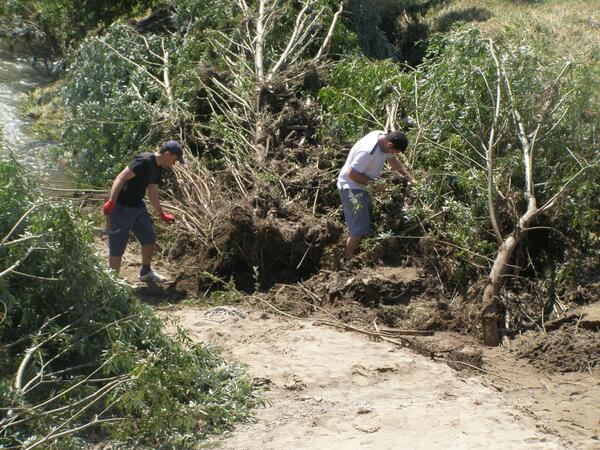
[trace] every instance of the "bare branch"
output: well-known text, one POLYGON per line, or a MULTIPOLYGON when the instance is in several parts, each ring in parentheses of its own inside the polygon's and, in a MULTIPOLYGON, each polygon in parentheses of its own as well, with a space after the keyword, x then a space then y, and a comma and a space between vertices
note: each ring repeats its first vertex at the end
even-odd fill
POLYGON ((7 234, 0 242, 0 247, 4 246, 4 245, 8 239, 14 232, 27 216, 34 210, 38 207, 44 204, 46 202, 39 202, 41 203, 36 203, 31 206, 17 221, 15 224, 7 234))
POLYGON ((144 67, 135 61, 123 55, 119 51, 103 40, 98 40, 103 44, 110 49, 120 58, 128 62, 144 72, 160 86, 164 89, 165 91, 166 87, 162 81, 151 73, 144 67))
POLYGON ((11 241, 5 242, 2 246, 6 247, 19 243, 25 242, 31 240, 37 239, 45 236, 47 234, 43 233, 45 234, 32 235, 19 238, 11 241))
MULTIPOLYGON (((528 210, 534 211, 537 207, 534 188, 533 171, 532 145, 530 141, 520 114, 516 106, 513 95, 510 81, 504 70, 502 69, 510 100, 511 106, 511 111, 517 132, 518 137, 521 143, 525 168, 525 173, 526 185, 525 189, 528 202, 528 210)), ((541 126, 542 125, 538 124, 535 131, 531 134, 535 137, 541 126)))
POLYGON ((302 31, 302 28, 306 19, 305 15, 309 7, 312 2, 306 1, 303 7, 299 13, 296 19, 295 25, 287 45, 285 49, 281 54, 279 59, 268 75, 267 80, 270 81, 273 77, 279 70, 285 62, 293 48, 296 46, 299 33, 302 31))
POLYGON ((265 9, 265 0, 260 0, 258 16, 256 26, 256 35, 253 41, 254 45, 254 59, 257 79, 259 83, 262 83, 264 79, 264 55, 263 57, 264 47, 265 31, 264 27, 265 9))
POLYGON ((544 212, 553 207, 558 198, 564 193, 569 185, 573 181, 577 178, 584 172, 589 169, 594 168, 598 168, 598 165, 589 165, 582 168, 575 174, 565 182, 565 183, 556 194, 551 197, 543 206, 539 208, 538 213, 544 212))
POLYGON ((34 249, 35 248, 30 248, 22 258, 17 261, 12 265, 0 273, 0 278, 1 278, 7 275, 13 271, 22 263, 23 263, 26 258, 31 254, 34 249))
POLYGON ((47 277, 40 276, 26 273, 15 270, 12 271, 13 274, 23 276, 28 278, 40 280, 45 281, 61 281, 65 280, 63 278, 47 277))
POLYGON ((327 54, 332 37, 338 20, 343 11, 344 6, 344 2, 342 1, 338 10, 334 15, 330 27, 326 36, 319 50, 316 55, 313 59, 315 62, 323 56, 327 54))
MULTIPOLYGON (((70 423, 98 401, 121 384, 131 380, 129 378, 114 385, 112 389, 108 389, 94 399, 92 401, 70 417, 61 424, 53 428, 51 432, 41 439, 29 446, 24 450, 29 450, 37 447, 50 439, 52 439, 72 433, 76 431, 81 427, 69 430, 57 434, 58 431, 70 423)), ((99 420, 96 415, 91 422, 82 427, 86 428, 93 425, 99 420)))
POLYGON ((342 96, 343 95, 350 98, 356 102, 360 107, 362 109, 370 116, 373 121, 378 127, 383 128, 384 126, 370 110, 366 108, 362 102, 357 98, 350 94, 345 92, 342 92, 342 96))
POLYGON ((500 112, 501 98, 501 75, 500 64, 494 50, 493 40, 489 40, 490 51, 496 66, 496 94, 494 114, 487 147, 486 150, 488 189, 488 208, 490 220, 496 237, 497 243, 501 245, 502 237, 497 221, 494 202, 493 198, 494 194, 494 174, 493 169, 494 147, 496 129, 500 112))
POLYGON ((396 131, 396 117, 399 105, 398 101, 386 105, 386 118, 385 131, 387 132, 396 131))
POLYGON ((165 49, 164 42, 164 38, 161 42, 163 53, 162 59, 163 63, 163 84, 164 88, 169 104, 169 109, 172 109, 174 102, 170 81, 169 70, 169 51, 165 49))
POLYGON ((24 373, 27 366, 34 352, 53 339, 71 327, 71 323, 53 334, 42 342, 35 345, 31 347, 26 351, 25 356, 21 362, 17 371, 14 382, 14 388, 18 395, 22 392, 23 380, 24 373))

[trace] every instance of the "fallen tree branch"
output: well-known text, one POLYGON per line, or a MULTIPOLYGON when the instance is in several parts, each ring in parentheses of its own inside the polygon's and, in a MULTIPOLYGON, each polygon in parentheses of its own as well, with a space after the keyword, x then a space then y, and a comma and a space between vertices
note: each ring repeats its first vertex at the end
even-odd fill
POLYGON ((496 80, 496 97, 494 101, 494 114, 492 124, 490 130, 488 143, 486 147, 487 177, 488 193, 487 191, 488 207, 488 212, 498 246, 502 243, 502 236, 497 221, 493 194, 494 190, 494 176, 493 167, 494 157, 495 135, 501 108, 501 101, 502 97, 501 93, 502 79, 499 61, 494 50, 493 42, 490 38, 489 42, 491 54, 495 63, 497 79, 496 80))
POLYGON ((22 258, 17 261, 12 265, 0 273, 0 278, 1 278, 7 275, 13 271, 22 263, 23 263, 26 258, 31 254, 34 249, 30 248, 22 258))
POLYGON ((4 245, 8 239, 25 219, 30 213, 38 207, 46 203, 47 202, 39 202, 41 203, 36 203, 31 206, 18 220, 11 229, 0 242, 0 247, 4 246, 4 245))
MULTIPOLYGON (((270 308, 282 315, 296 320, 306 320, 301 318, 287 313, 273 306, 272 304, 265 300, 257 296, 251 296, 250 298, 257 300, 265 304, 270 308)), ((283 289, 283 287, 275 294, 276 295, 283 289)))

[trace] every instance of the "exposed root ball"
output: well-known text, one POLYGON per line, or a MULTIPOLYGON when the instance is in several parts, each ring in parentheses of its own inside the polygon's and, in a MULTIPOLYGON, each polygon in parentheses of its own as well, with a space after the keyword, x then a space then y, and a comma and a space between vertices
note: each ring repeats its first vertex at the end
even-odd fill
POLYGON ((274 200, 262 197, 255 199, 255 206, 238 204, 222 214, 213 228, 212 246, 205 248, 201 258, 207 271, 222 277, 233 277, 238 287, 245 290, 251 290, 256 287, 265 288, 278 281, 295 281, 303 279, 318 272, 325 247, 337 241, 342 230, 331 221, 320 220, 310 216, 297 216, 282 207, 274 200))

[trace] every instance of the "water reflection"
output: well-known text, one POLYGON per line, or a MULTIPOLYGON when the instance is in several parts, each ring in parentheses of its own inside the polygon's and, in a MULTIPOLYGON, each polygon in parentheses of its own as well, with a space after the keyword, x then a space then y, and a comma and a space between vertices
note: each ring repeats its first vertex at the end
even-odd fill
POLYGON ((51 149, 58 143, 38 140, 34 137, 27 134, 27 129, 31 126, 32 121, 21 115, 17 106, 19 101, 32 89, 48 81, 43 70, 39 70, 31 66, 28 62, 16 58, 10 52, 6 43, 0 40, 0 125, 3 135, 3 144, 0 148, 0 160, 9 158, 11 153, 28 171, 45 179, 50 179, 54 182, 67 182, 68 178, 63 171, 58 168, 54 159, 49 156, 51 149))

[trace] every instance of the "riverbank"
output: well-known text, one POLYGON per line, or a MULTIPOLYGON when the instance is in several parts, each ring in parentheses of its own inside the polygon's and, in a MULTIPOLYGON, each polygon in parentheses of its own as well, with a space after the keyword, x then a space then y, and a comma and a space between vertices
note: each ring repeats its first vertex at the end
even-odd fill
MULTIPOLYGON (((35 126, 37 117, 25 115, 24 106, 28 101, 29 96, 34 90, 45 87, 51 80, 44 74, 43 68, 35 67, 28 61, 18 58, 9 51, 9 47, 6 42, 0 39, 0 122, 2 130, 2 146, 0 146, 0 160, 15 158, 29 173, 54 184, 59 184, 64 187, 72 185, 72 177, 67 166, 57 161, 54 152, 55 147, 60 143, 56 140, 48 139, 48 135, 36 134, 35 126)), ((54 137, 58 131, 55 126, 54 137)))
MULTIPOLYGON (((457 430, 474 438, 468 445, 489 447, 502 440, 502 429, 510 445, 588 446, 597 434, 592 385, 583 384, 584 392, 563 390, 564 371, 581 383, 600 378, 600 326, 583 311, 596 309, 600 286, 597 263, 600 250, 597 146, 600 115, 597 84, 598 59, 584 51, 576 65, 555 54, 553 29, 520 19, 541 12, 542 22, 557 11, 544 6, 573 2, 522 2, 511 4, 518 21, 504 22, 504 2, 449 2, 458 9, 440 11, 445 33, 425 17, 443 5, 431 2, 348 2, 340 12, 336 2, 322 2, 324 8, 302 8, 302 2, 253 4, 194 1, 172 3, 168 10, 153 7, 96 28, 78 28, 70 55, 61 95, 70 120, 61 127, 64 154, 77 169, 77 182, 97 186, 88 198, 77 192, 65 215, 83 227, 88 251, 93 225, 105 229, 101 196, 137 152, 156 151, 165 140, 181 140, 187 162, 166 173, 159 193, 165 210, 177 216, 172 226, 157 220, 158 250, 153 265, 171 280, 161 287, 138 282, 140 251, 133 238, 120 275, 128 282, 117 281, 106 267, 107 243, 97 238, 97 255, 84 266, 72 253, 69 235, 38 253, 36 224, 18 238, 22 253, 7 249, 6 269, 37 257, 63 255, 58 268, 10 273, 16 289, 29 289, 34 278, 42 287, 35 294, 58 291, 48 310, 30 317, 52 317, 65 292, 74 292, 74 304, 85 309, 90 301, 114 301, 110 289, 123 289, 119 303, 137 303, 129 294, 158 309, 167 304, 184 314, 181 334, 216 343, 253 370, 260 360, 254 383, 244 381, 241 400, 253 405, 252 388, 270 384, 274 409, 261 410, 261 428, 250 428, 231 446, 307 445, 305 435, 322 447, 344 445, 339 435, 368 446, 372 435, 382 447, 394 437, 393 426, 402 424, 404 407, 418 420, 401 431, 420 445, 461 445, 451 433, 457 430), (372 229, 352 261, 339 261, 347 230, 334 181, 355 141, 374 130, 403 130, 411 143, 402 157, 417 181, 411 184, 389 169, 373 189, 372 229), (422 355, 471 370, 508 382, 463 390, 451 372, 422 355), (483 317, 502 338, 503 349, 481 348, 482 306, 486 286, 499 289, 492 297, 496 311, 483 317), (204 314, 208 305, 249 309, 242 322, 226 322, 232 333, 201 322, 232 310, 223 308, 204 314), (384 364, 394 342, 418 353, 401 352, 396 365, 384 364), (374 407, 355 416, 354 405, 374 397, 374 407), (510 402, 503 396, 513 384, 526 395, 510 402), (80 292, 100 276, 109 288, 80 292), (472 409, 481 415, 485 430, 475 430, 472 409), (268 309, 294 321, 259 317, 268 309), (360 333, 373 339, 333 332, 329 326, 360 333), (435 439, 413 432, 422 423, 435 439), (424 404, 405 404, 412 391, 424 404), (541 412, 534 419, 518 404, 541 412), (324 421, 306 422, 312 411, 324 421), (435 378, 451 383, 447 393, 435 378), (451 421, 468 409, 467 420, 451 421), (397 62, 414 60, 414 69, 397 62), (359 427, 364 413, 367 428, 359 427)), ((154 359, 138 370, 163 380, 144 392, 151 403, 159 386, 165 388, 145 429, 124 419, 125 436, 148 436, 178 446, 176 433, 205 433, 205 412, 214 400, 191 401, 178 376, 192 385, 202 379, 189 372, 175 373, 190 361, 184 347, 177 360, 161 348, 146 358, 164 358, 166 373, 152 372, 154 359), (162 418, 163 436, 156 436, 153 421, 162 418), (182 405, 193 408, 191 420, 182 405)), ((46 7, 61 0, 32 0, 40 9, 27 16, 32 26, 67 9, 46 7)), ((594 24, 565 9, 562 18, 582 32, 594 24)), ((118 367, 132 367, 121 357, 120 321, 108 345, 117 352, 118 367)), ((133 393, 128 406, 143 416, 145 407, 133 393)), ((163 339, 155 334, 141 343, 154 349, 163 339)), ((60 221, 50 227, 49 236, 66 230, 60 221)), ((219 432, 238 419, 227 416, 219 432)), ((14 357, 28 359, 27 347, 14 357)), ((30 156, 26 144, 18 159, 30 156)), ((9 381, 18 368, 4 374, 9 381)))

